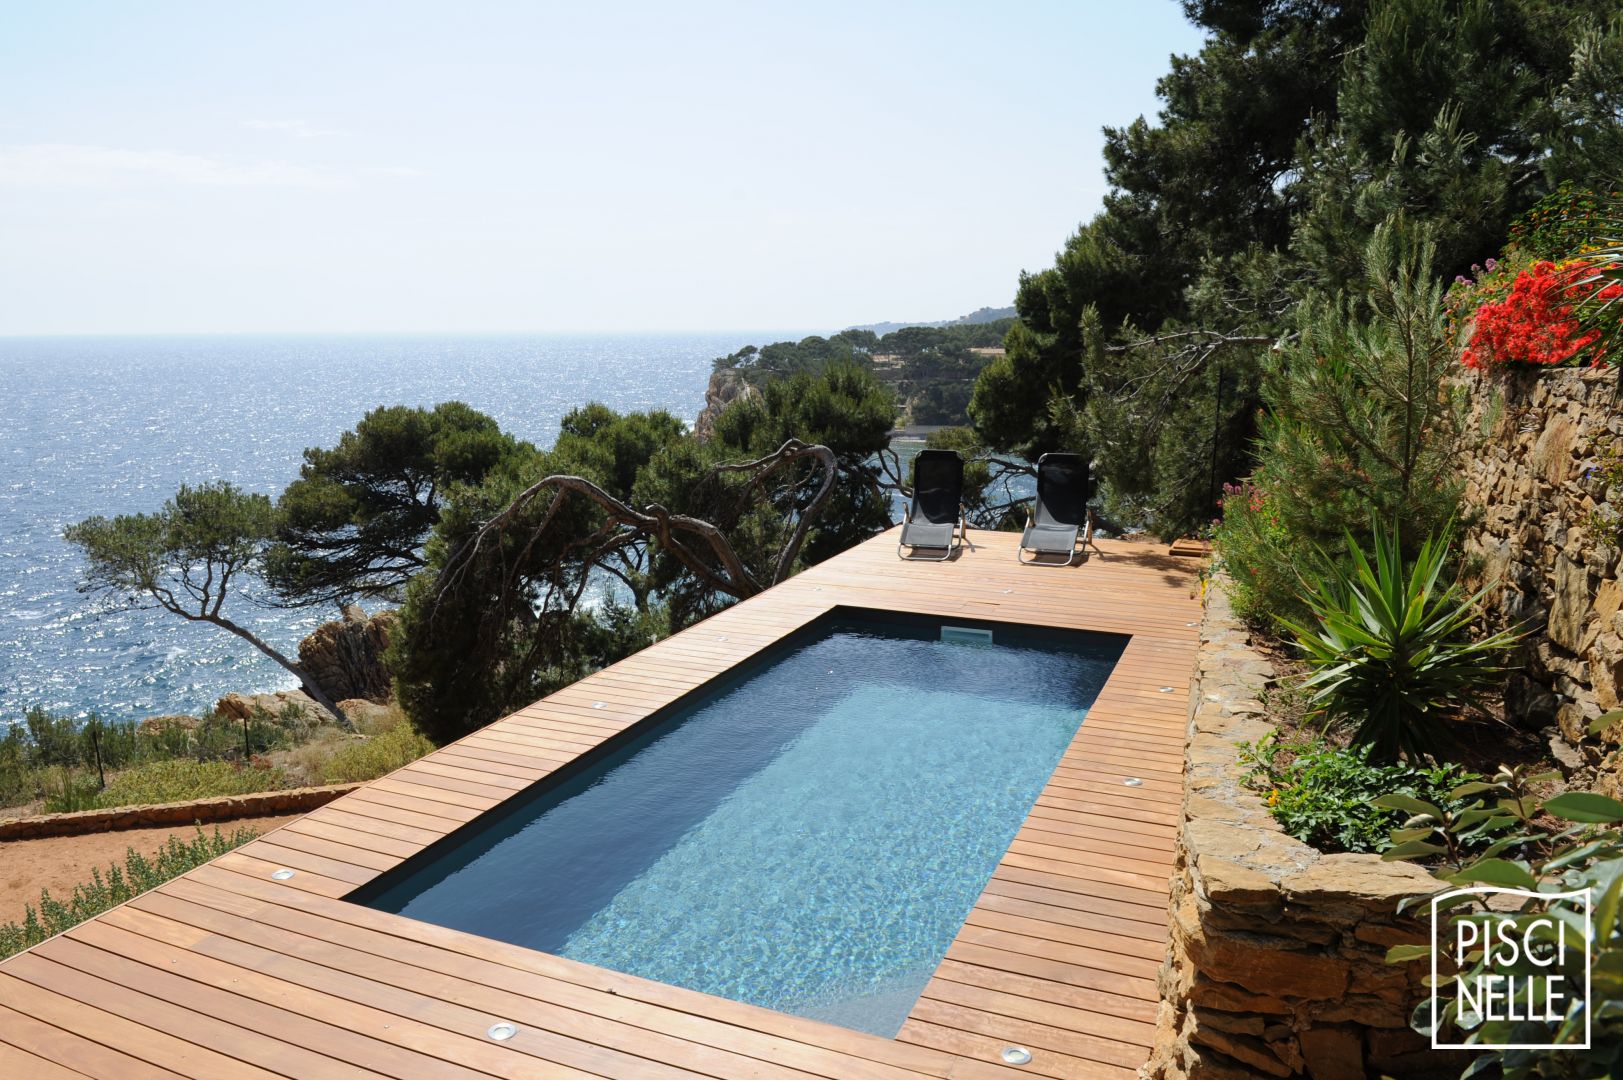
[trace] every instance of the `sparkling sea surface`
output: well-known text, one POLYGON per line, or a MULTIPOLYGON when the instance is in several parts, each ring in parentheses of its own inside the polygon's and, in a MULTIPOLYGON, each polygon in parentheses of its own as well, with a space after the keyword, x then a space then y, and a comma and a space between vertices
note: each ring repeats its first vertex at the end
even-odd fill
MULTIPOLYGON (((746 344, 800 337, 801 331, 667 335, 213 336, 0 339, 0 676, 0 723, 15 721, 30 706, 122 719, 206 710, 221 694, 284 688, 294 683, 270 661, 215 627, 191 626, 168 614, 114 610, 77 592, 81 558, 62 538, 62 527, 87 516, 154 510, 181 484, 226 479, 250 490, 276 494, 297 475, 304 447, 330 445, 374 406, 461 400, 495 417, 507 431, 549 446, 564 412, 593 400, 621 410, 666 408, 690 423, 701 407, 712 359, 746 344)), ((290 613, 234 603, 227 610, 290 654, 304 634, 334 613, 321 608, 290 613)))
POLYGON ((354 898, 377 908, 677 985, 890 1037, 896 1034, 1081 722, 1121 652, 1115 639, 1029 635, 999 628, 995 645, 943 644, 938 625, 911 628, 847 621, 726 686, 569 780, 539 789, 512 813, 469 828, 447 852, 412 861, 354 898))

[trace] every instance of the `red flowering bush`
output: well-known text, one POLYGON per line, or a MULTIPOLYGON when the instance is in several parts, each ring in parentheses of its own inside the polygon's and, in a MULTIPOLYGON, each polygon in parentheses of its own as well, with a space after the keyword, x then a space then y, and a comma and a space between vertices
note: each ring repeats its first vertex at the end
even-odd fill
POLYGON ((1623 332, 1623 266, 1623 192, 1587 190, 1566 183, 1513 223, 1502 261, 1487 259, 1484 266, 1472 266, 1472 277, 1458 276, 1448 298, 1450 343, 1464 346, 1461 359, 1467 366, 1480 369, 1510 362, 1545 366, 1572 363, 1616 363, 1623 332))
POLYGON ((1561 264, 1541 260, 1517 274, 1506 296, 1485 302, 1476 310, 1470 342, 1462 352, 1462 361, 1470 368, 1484 368, 1496 363, 1515 362, 1543 365, 1560 365, 1576 358, 1601 363, 1596 347, 1602 336, 1598 329, 1584 329, 1575 312, 1575 305, 1592 295, 1603 301, 1623 295, 1623 285, 1611 283, 1597 289, 1601 283, 1586 260, 1576 260, 1561 264))

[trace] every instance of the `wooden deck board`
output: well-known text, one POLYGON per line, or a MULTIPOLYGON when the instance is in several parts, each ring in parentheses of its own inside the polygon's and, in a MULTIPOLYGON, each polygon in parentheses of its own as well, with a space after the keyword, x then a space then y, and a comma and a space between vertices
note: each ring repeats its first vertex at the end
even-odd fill
POLYGON ((971 534, 975 547, 949 563, 901 563, 890 532, 561 691, 0 966, 0 1074, 47 1077, 491 1077, 710 1077, 716 1080, 865 1080, 1130 1077, 1149 1054, 1157 1007, 1154 975, 1167 939, 1166 896, 1179 809, 1186 694, 1196 643, 1195 564, 1150 545, 1103 541, 1104 553, 1073 569, 1033 569, 1015 564, 1011 534, 971 534), (838 606, 1128 635, 1124 654, 900 1033, 893 1041, 641 979, 346 903, 349 892, 838 606), (504 1044, 483 1035, 498 1018, 519 1024, 520 1036, 504 1044), (1031 1050, 1032 1064, 1011 1070, 998 1057, 1011 1044, 1031 1050), (286 883, 269 878, 280 867, 298 872, 286 883))

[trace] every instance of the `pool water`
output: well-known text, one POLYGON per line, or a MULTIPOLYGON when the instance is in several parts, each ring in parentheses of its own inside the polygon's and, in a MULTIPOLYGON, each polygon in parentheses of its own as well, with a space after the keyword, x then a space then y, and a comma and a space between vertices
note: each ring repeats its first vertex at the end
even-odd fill
POLYGON ((481 819, 352 897, 374 907, 664 982, 893 1037, 949 946, 1120 655, 1122 638, 993 628, 993 644, 943 643, 940 623, 841 617, 650 722, 647 730, 563 780, 544 779, 510 811, 481 819))

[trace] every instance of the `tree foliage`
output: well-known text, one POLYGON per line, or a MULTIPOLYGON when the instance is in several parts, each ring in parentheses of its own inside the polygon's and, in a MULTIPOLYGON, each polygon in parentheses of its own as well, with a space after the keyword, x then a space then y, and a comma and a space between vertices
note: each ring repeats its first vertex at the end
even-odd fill
POLYGON ((458 486, 479 484, 501 461, 534 455, 533 448, 502 432, 494 419, 454 400, 430 409, 392 406, 372 410, 331 449, 307 448, 299 478, 289 485, 277 502, 282 516, 266 562, 267 579, 282 601, 289 604, 343 602, 359 596, 395 596, 425 563, 422 548, 446 501, 458 486))
POLYGON ((1618 159, 1623 20, 1547 0, 1384 0, 1338 3, 1309 0, 1188 0, 1185 13, 1209 34, 1198 55, 1177 57, 1157 88, 1163 104, 1158 117, 1107 130, 1105 207, 1066 241, 1051 267, 1022 275, 1016 299, 1020 320, 1006 338, 1006 356, 981 372, 969 409, 978 434, 993 449, 1029 454, 1061 448, 1095 455, 1113 509, 1170 534, 1201 528, 1211 518, 1222 483, 1252 469, 1251 445, 1273 348, 1296 333, 1294 305, 1310 293, 1355 295, 1362 287, 1362 252, 1380 223, 1397 216, 1432 229, 1432 273, 1445 280, 1498 246, 1510 221, 1559 183, 1618 159))
POLYGON ((1293 309, 1286 343, 1267 357, 1260 390, 1267 408, 1256 443, 1260 462, 1247 484, 1228 487, 1217 535, 1225 566, 1237 586, 1236 607, 1243 616, 1260 623, 1304 615, 1302 576, 1331 572, 1322 552, 1332 559, 1348 554, 1346 537, 1362 545, 1370 536, 1370 520, 1402 522, 1410 543, 1444 527, 1457 511, 1460 486, 1455 455, 1463 416, 1461 396, 1443 377, 1457 362, 1449 340, 1444 291, 1433 270, 1433 229, 1398 216, 1377 228, 1362 250, 1357 292, 1310 291, 1293 309))
POLYGON ((911 415, 912 422, 922 424, 962 424, 975 380, 990 359, 983 350, 996 349, 1015 320, 1007 317, 980 322, 962 322, 939 326, 903 326, 880 337, 868 329, 850 329, 828 337, 811 336, 796 342, 778 342, 761 347, 749 346, 715 361, 716 368, 735 370, 749 384, 761 389, 774 381, 799 375, 819 375, 838 368, 866 371, 882 381, 911 415))
POLYGON ((697 441, 666 413, 620 414, 594 404, 569 415, 556 446, 521 465, 504 461, 479 487, 466 490, 445 509, 426 549, 428 568, 412 579, 390 659, 402 703, 420 729, 439 742, 460 735, 735 601, 784 579, 801 567, 855 544, 886 523, 886 503, 873 462, 894 420, 894 400, 868 371, 838 364, 815 373, 805 369, 765 383, 759 396, 736 401, 717 418, 713 438, 697 441))
POLYGON ((156 513, 93 517, 65 529, 66 538, 81 549, 86 558, 85 589, 115 598, 132 607, 162 609, 188 621, 216 626, 249 643, 299 679, 306 693, 342 723, 344 716, 309 674, 278 649, 226 614, 225 605, 234 590, 262 574, 266 556, 277 530, 278 517, 268 496, 246 492, 225 481, 193 487, 183 485, 156 513))

